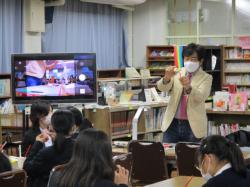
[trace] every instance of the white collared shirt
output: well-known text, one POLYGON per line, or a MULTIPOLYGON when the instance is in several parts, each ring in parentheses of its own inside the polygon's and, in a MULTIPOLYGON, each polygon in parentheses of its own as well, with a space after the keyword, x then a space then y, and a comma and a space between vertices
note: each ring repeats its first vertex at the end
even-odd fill
POLYGON ((220 174, 224 171, 232 167, 233 166, 229 163, 228 163, 226 164, 222 167, 222 168, 218 170, 214 176, 216 176, 220 174))
POLYGON ((48 135, 48 139, 45 143, 45 147, 48 147, 53 145, 52 139, 45 131, 44 129, 40 128, 41 133, 45 133, 47 135, 48 135))

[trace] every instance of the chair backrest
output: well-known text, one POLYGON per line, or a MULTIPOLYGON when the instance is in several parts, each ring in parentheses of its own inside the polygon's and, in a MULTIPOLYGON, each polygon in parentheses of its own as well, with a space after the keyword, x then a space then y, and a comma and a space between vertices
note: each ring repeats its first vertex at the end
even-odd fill
POLYGON ((131 171, 132 161, 132 154, 130 153, 125 153, 127 154, 122 154, 114 156, 113 157, 113 161, 115 165, 119 165, 123 167, 129 171, 129 172, 131 171))
POLYGON ((243 161, 245 161, 245 164, 248 169, 250 169, 250 158, 247 158, 243 161))
POLYGON ((199 147, 199 145, 198 144, 186 143, 177 143, 175 149, 177 161, 177 165, 178 173, 180 176, 201 176, 200 170, 196 169, 195 165, 197 162, 197 150, 199 147))
POLYGON ((151 184, 159 181, 166 180, 168 177, 168 172, 167 174, 165 155, 164 148, 160 142, 145 142, 133 141, 129 143, 129 150, 132 154, 132 166, 130 174, 130 177, 132 185, 134 184, 138 185, 142 185, 151 184))
POLYGON ((0 173, 0 186, 3 187, 26 187, 27 177, 26 172, 23 170, 17 170, 15 171, 11 171, 0 173))
POLYGON ((237 144, 241 147, 248 146, 250 146, 250 132, 242 130, 239 130, 239 131, 232 133, 226 136, 226 138, 232 141, 237 144))

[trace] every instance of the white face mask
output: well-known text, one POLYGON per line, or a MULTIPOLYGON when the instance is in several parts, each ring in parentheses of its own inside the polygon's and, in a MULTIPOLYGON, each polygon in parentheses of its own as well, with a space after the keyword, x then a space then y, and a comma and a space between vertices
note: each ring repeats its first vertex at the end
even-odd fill
POLYGON ((200 65, 198 62, 186 61, 184 63, 184 67, 186 68, 187 72, 192 73, 198 70, 198 69, 200 65))
POLYGON ((48 115, 44 117, 43 121, 42 121, 45 126, 46 124, 47 128, 51 123, 51 114, 48 114, 48 115))
MULTIPOLYGON (((207 173, 203 173, 202 170, 202 168, 200 171, 203 178, 207 181, 213 177, 208 171, 209 171, 210 165, 210 158, 209 160, 209 164, 207 169, 207 173)), ((204 163, 204 160, 203 161, 204 163)), ((202 164, 203 166, 203 163, 202 164)))

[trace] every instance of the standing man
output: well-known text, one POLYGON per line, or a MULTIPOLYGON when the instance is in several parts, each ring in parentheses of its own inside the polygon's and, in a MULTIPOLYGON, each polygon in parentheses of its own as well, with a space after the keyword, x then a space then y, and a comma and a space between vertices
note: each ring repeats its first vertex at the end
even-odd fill
POLYGON ((203 71, 201 66, 204 60, 205 54, 205 49, 199 45, 192 43, 183 48, 184 66, 180 72, 176 72, 176 66, 167 67, 165 71, 165 75, 162 79, 158 81, 157 86, 160 91, 168 91, 170 94, 170 99, 163 121, 161 130, 164 132, 163 141, 165 143, 176 143, 180 141, 195 142, 199 141, 199 139, 205 136, 207 131, 207 119, 205 105, 205 101, 208 97, 210 93, 212 82, 212 76, 203 71))

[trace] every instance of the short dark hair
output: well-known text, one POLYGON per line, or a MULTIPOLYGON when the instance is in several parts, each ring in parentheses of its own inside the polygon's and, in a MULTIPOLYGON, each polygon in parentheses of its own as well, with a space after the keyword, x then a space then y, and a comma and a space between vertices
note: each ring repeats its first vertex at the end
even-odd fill
POLYGON ((203 47, 200 45, 193 43, 191 43, 189 44, 183 48, 183 52, 182 54, 183 58, 185 57, 189 57, 195 53, 197 53, 198 60, 201 61, 203 59, 204 61, 205 55, 205 51, 204 47, 203 47))
POLYGON ((247 174, 246 167, 244 161, 243 155, 239 147, 233 142, 220 135, 212 135, 202 140, 199 150, 199 156, 201 161, 203 159, 205 154, 214 154, 219 161, 227 160, 232 166, 233 170, 239 175, 246 177, 246 172, 247 174))
POLYGON ((73 113, 75 121, 75 126, 76 124, 77 128, 78 126, 80 131, 83 130, 90 128, 92 128, 92 124, 86 117, 85 119, 81 111, 75 107, 71 106, 70 106, 65 109, 67 109, 73 113))
POLYGON ((39 121, 41 117, 46 116, 49 114, 50 109, 51 105, 50 106, 49 102, 44 101, 40 101, 36 100, 38 101, 34 101, 31 106, 30 117, 30 119, 32 123, 32 128, 36 130, 39 129, 39 121))

